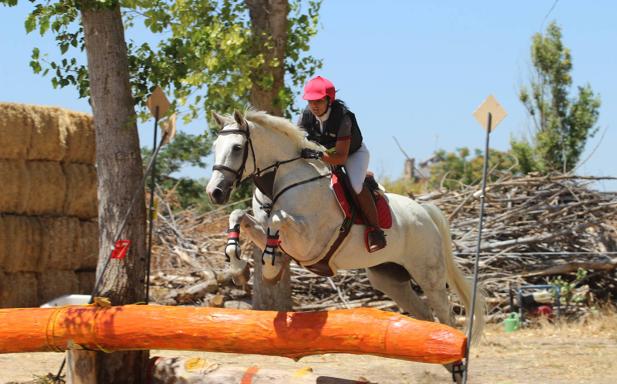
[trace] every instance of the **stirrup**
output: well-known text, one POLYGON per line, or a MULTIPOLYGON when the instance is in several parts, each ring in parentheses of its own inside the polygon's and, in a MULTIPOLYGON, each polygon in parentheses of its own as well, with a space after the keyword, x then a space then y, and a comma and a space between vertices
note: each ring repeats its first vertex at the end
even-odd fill
POLYGON ((384 231, 379 228, 373 227, 367 227, 367 237, 368 249, 369 253, 373 253, 386 247, 387 243, 385 237, 384 231))

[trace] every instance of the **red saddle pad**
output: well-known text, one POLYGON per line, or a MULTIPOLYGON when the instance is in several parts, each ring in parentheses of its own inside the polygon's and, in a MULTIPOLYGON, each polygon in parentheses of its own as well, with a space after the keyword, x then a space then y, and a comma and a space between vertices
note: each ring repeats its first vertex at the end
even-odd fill
MULTIPOLYGON (((380 194, 376 201, 376 205, 378 216, 379 224, 382 229, 387 229, 392 227, 392 218, 391 211, 388 200, 384 196, 380 194)), ((331 180, 332 187, 339 203, 344 213, 346 218, 351 218, 351 205, 346 196, 344 189, 344 184, 339 179, 336 174, 333 174, 331 180)), ((362 219, 362 215, 356 215, 354 222, 354 224, 365 224, 362 219)))

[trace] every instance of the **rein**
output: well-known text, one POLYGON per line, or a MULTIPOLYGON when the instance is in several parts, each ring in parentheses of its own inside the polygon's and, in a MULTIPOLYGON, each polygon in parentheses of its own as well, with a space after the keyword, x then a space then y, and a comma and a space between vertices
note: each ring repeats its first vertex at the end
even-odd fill
POLYGON ((287 191, 295 187, 315 181, 325 177, 329 177, 333 173, 329 173, 325 174, 321 174, 317 176, 298 182, 297 182, 285 187, 275 194, 272 199, 271 203, 262 205, 262 209, 269 215, 274 205, 280 196, 287 191))

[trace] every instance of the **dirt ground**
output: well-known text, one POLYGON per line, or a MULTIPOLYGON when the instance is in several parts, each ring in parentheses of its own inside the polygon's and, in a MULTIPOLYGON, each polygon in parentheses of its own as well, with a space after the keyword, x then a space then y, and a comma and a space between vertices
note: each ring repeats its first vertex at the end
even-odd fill
MULTIPOLYGON (((617 315, 609 315, 575 324, 544 324, 510 333, 504 333, 500 325, 487 325, 481 346, 473 347, 470 363, 469 384, 507 384, 522 383, 545 384, 570 383, 617 384, 617 315)), ((167 351, 152 351, 150 356, 183 356, 200 357, 223 366, 233 366, 248 367, 254 365, 264 368, 291 370, 310 367, 315 374, 350 380, 367 380, 372 383, 389 384, 399 384, 412 383, 417 384, 450 383, 450 378, 445 369, 439 366, 368 356, 326 354, 306 357, 297 362, 284 358, 231 354, 167 351)), ((50 372, 56 372, 64 355, 59 353, 0 354, 0 383, 32 383, 37 376, 43 376, 50 372)))

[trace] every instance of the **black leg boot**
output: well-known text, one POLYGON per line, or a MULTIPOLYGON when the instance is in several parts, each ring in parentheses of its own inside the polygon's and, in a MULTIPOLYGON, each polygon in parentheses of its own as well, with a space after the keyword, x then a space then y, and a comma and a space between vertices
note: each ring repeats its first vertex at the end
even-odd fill
POLYGON ((363 215, 368 227, 369 227, 368 238, 369 252, 374 252, 386 247, 386 241, 384 233, 379 226, 376 206, 372 195, 368 188, 363 187, 361 193, 357 195, 358 201, 363 215))

